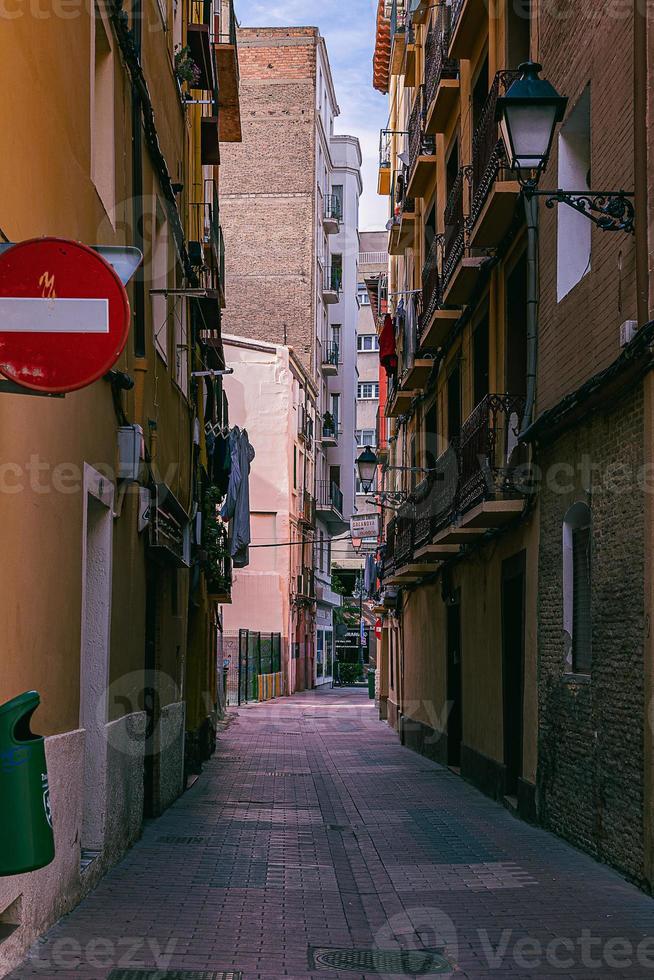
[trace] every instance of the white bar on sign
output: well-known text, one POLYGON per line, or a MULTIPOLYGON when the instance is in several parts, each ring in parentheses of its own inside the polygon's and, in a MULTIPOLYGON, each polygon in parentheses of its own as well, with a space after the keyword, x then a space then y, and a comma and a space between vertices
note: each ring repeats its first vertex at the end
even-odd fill
POLYGON ((0 297, 0 333, 105 334, 109 333, 109 317, 108 300, 104 298, 58 298, 0 297))

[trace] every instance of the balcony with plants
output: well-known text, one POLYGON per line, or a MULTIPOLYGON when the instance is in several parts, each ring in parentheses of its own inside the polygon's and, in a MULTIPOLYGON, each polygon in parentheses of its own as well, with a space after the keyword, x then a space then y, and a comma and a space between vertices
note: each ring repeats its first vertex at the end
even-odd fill
POLYGON ((458 60, 449 56, 450 20, 451 8, 443 4, 439 7, 437 17, 428 34, 425 49, 425 129, 428 134, 444 133, 449 119, 460 98, 460 73, 458 60))
POLYGON ((225 605, 231 603, 232 575, 232 565, 229 549, 227 526, 223 523, 219 515, 219 509, 223 499, 222 490, 210 484, 205 491, 203 510, 202 541, 200 556, 200 565, 204 574, 208 597, 225 605))
POLYGON ((416 91, 409 122, 408 134, 409 150, 409 161, 407 187, 407 195, 412 198, 423 197, 435 182, 437 161, 435 140, 433 135, 427 134, 425 128, 425 111, 426 113, 424 86, 420 86, 416 91))
POLYGON ((206 180, 196 192, 200 200, 188 205, 188 245, 190 262, 195 272, 197 281, 196 298, 202 321, 202 335, 205 340, 220 339, 220 323, 221 311, 225 304, 225 252, 224 241, 220 220, 219 202, 217 190, 213 180, 206 180))
POLYGON ((339 303, 342 286, 342 264, 334 264, 323 267, 322 274, 322 295, 324 303, 328 305, 339 303))
POLYGON ((390 63, 390 75, 399 75, 402 71, 405 58, 407 31, 407 17, 408 11, 407 7, 409 0, 392 0, 390 16, 390 38, 391 42, 390 63))
POLYGON ((338 443, 339 431, 338 421, 333 417, 331 413, 327 412, 323 415, 322 430, 322 444, 323 448, 334 448, 338 443))
POLYGON ((472 149, 470 227, 470 246, 475 247, 493 247, 498 245, 509 231, 521 189, 514 173, 508 169, 506 153, 496 117, 497 101, 519 76, 519 72, 513 70, 497 72, 473 135, 472 149))

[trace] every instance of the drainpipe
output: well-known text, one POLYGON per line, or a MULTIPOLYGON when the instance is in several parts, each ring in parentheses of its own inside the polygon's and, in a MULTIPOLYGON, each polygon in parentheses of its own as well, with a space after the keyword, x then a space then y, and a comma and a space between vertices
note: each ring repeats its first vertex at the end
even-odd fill
POLYGON ((521 439, 532 422, 535 402, 538 343, 538 311, 539 305, 538 284, 538 243, 539 239, 538 216, 538 200, 527 188, 524 193, 524 200, 527 229, 527 383, 525 407, 520 436, 521 439))
MULTIPOLYGON (((133 244, 143 252, 143 217, 142 208, 143 186, 142 131, 142 108, 140 94, 136 86, 132 85, 131 121, 132 129, 132 210, 133 244)), ((134 279, 134 351, 137 358, 144 358, 146 354, 145 339, 145 294, 144 271, 143 265, 138 269, 134 279)), ((132 33, 134 48, 137 56, 140 61, 142 42, 142 0, 134 0, 132 10, 132 33)))
POLYGON ((635 227, 636 243, 636 270, 638 326, 642 328, 649 320, 648 216, 648 139, 647 106, 648 61, 647 52, 647 4, 639 0, 634 0, 633 32, 634 36, 634 88, 633 92, 634 114, 634 171, 636 222, 635 227))

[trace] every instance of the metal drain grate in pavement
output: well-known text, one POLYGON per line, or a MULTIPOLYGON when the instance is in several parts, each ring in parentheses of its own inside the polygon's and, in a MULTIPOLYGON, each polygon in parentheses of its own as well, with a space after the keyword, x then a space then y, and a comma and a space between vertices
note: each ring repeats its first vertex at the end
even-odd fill
POLYGON ((172 845, 197 845, 207 843, 211 838, 204 836, 161 836, 157 838, 156 843, 172 845))
POLYGON ((309 969, 322 969, 373 974, 384 974, 414 976, 431 976, 454 972, 452 965, 439 950, 398 950, 325 948, 309 947, 309 969))
POLYGON ((242 971, 217 972, 211 971, 189 971, 179 970, 175 971, 157 970, 135 970, 115 969, 109 975, 108 980, 242 980, 242 971))

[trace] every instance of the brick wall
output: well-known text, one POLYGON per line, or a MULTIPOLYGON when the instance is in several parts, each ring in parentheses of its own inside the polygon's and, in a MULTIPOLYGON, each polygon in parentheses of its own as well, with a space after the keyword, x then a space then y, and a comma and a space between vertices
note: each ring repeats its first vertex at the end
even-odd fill
POLYGON ((544 825, 639 880, 643 874, 643 737, 644 713, 643 652, 644 591, 644 498, 636 479, 643 460, 643 409, 641 386, 611 412, 594 416, 541 453, 540 463, 546 476, 554 464, 566 463, 576 467, 573 481, 561 474, 559 482, 575 484, 558 493, 544 481, 541 499, 541 533, 539 563, 539 775, 540 817, 544 825), (589 682, 575 681, 564 673, 562 543, 562 523, 567 509, 579 499, 590 504, 592 512, 592 671, 589 682), (585 456, 595 465, 590 498, 584 493, 589 484, 579 468, 585 456), (626 467, 617 486, 615 464, 626 467))
MULTIPOLYGON (((619 355, 619 325, 636 316, 634 249, 633 238, 623 233, 609 233, 593 229, 591 269, 585 277, 561 302, 557 304, 557 210, 566 206, 560 204, 551 211, 541 205, 541 318, 539 344, 538 413, 544 411, 614 360, 619 355)), ((589 81, 591 88, 591 187, 601 190, 620 189, 633 190, 633 38, 631 17, 609 16, 616 4, 599 4, 594 0, 574 0, 574 4, 541 4, 539 58, 544 68, 543 75, 570 99, 569 110, 574 106, 589 81), (562 12, 561 18, 553 15, 555 7, 562 12)), ((556 149, 540 184, 545 189, 557 186, 558 160, 556 149)))
POLYGON ((221 216, 226 245, 227 306, 222 327, 226 332, 293 346, 305 366, 310 368, 315 325, 315 260, 314 227, 316 174, 315 169, 316 31, 312 28, 283 29, 245 29, 239 32, 239 52, 243 138, 242 144, 223 144, 220 176, 221 216))

